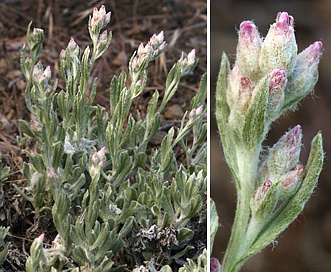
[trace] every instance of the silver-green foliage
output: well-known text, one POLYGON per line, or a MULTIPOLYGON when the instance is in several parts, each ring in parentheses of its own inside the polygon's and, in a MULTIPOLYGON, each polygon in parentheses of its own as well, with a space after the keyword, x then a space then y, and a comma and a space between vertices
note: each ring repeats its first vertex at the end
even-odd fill
POLYGON ((27 271, 77 271, 82 268, 91 271, 114 271, 150 261, 158 269, 177 260, 194 247, 190 243, 193 235, 191 219, 201 211, 206 193, 206 126, 204 122, 206 91, 206 75, 201 80, 200 90, 191 102, 190 111, 184 116, 179 129, 170 128, 159 148, 150 149, 148 145, 161 126, 161 111, 177 90, 180 78, 190 73, 197 64, 194 50, 186 57, 182 56, 169 72, 162 100, 159 104, 159 91, 155 91, 148 104, 145 118, 141 117, 139 111, 134 114, 129 113, 132 103, 143 91, 146 85, 148 63, 158 57, 166 48, 162 32, 152 37, 146 46, 140 45, 131 58, 129 65, 129 73, 122 72, 119 76, 114 76, 110 84, 110 106, 108 110, 93 103, 96 93, 96 78, 89 87, 89 81, 93 64, 108 49, 112 33, 100 32, 110 20, 110 14, 102 6, 99 12, 96 8, 89 20, 89 30, 93 45, 92 50, 88 47, 83 50, 71 39, 66 49, 60 52, 60 71, 65 84, 65 89, 57 92, 57 81, 52 82, 50 67, 44 69, 38 58, 42 50, 43 34, 42 29, 28 29, 27 36, 30 53, 28 58, 24 47, 21 54, 21 67, 27 82, 25 97, 27 106, 33 116, 31 123, 20 119, 20 126, 25 135, 21 142, 21 146, 32 139, 36 142, 34 152, 29 152, 29 163, 24 164, 23 172, 28 181, 27 193, 19 192, 33 204, 36 215, 45 211, 51 214, 58 234, 50 249, 42 248, 42 239, 36 240, 31 249, 27 271), (185 165, 178 161, 173 148, 180 145, 185 153, 185 165), (193 137, 193 141, 187 141, 189 132, 193 137))

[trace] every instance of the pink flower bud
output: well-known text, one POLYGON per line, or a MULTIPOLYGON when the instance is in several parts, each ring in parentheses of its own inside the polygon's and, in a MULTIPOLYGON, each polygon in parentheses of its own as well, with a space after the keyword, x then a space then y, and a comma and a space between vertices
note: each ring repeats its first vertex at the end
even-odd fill
POLYGON ((283 105, 284 97, 284 92, 285 86, 287 82, 287 77, 286 72, 284 68, 279 68, 281 69, 277 69, 273 70, 270 74, 269 87, 268 107, 267 109, 269 118, 271 119, 275 119, 274 116, 278 116, 279 111, 283 105))
POLYGON ((298 101, 310 93, 313 89, 317 81, 318 77, 318 66, 322 52, 323 43, 319 41, 317 41, 300 53, 298 54, 297 61, 295 68, 291 76, 287 85, 285 97, 286 103, 292 105, 288 102, 294 101, 298 101))
POLYGON ((210 262, 210 272, 220 272, 222 271, 221 266, 218 260, 219 259, 213 258, 215 257, 211 257, 210 262))
POLYGON ((41 131, 42 127, 40 123, 34 119, 33 119, 30 121, 32 125, 32 128, 36 131, 41 131))
POLYGON ((181 61, 182 68, 181 69, 181 76, 183 76, 191 73, 194 69, 198 61, 196 58, 195 54, 195 50, 194 49, 186 56, 188 57, 183 58, 179 61, 181 61))
POLYGON ((164 34, 162 30, 158 35, 154 34, 150 39, 151 44, 153 49, 156 50, 157 50, 164 41, 164 34))
POLYGON ((272 181, 268 180, 267 180, 258 188, 254 194, 254 198, 255 202, 260 203, 264 198, 267 192, 272 186, 273 185, 272 181))
POLYGON ((196 114, 197 116, 201 115, 204 109, 203 105, 202 105, 198 107, 196 111, 196 114))
POLYGON ((33 69, 33 77, 36 82, 39 82, 39 80, 43 72, 42 71, 38 65, 35 65, 33 69))
POLYGON ((105 154, 107 150, 107 148, 106 147, 102 147, 98 152, 98 157, 100 158, 104 158, 105 154))
POLYGON ((276 69, 272 71, 270 75, 269 88, 269 92, 273 92, 277 90, 282 89, 283 90, 287 81, 286 72, 287 71, 283 68, 279 68, 281 69, 276 69))
MULTIPOLYGON (((103 46, 105 46, 107 44, 108 38, 108 34, 107 30, 104 30, 100 35, 98 40, 97 47, 103 46)), ((100 47, 102 48, 104 47, 100 47)))
POLYGON ((141 55, 141 54, 145 53, 145 48, 143 44, 144 43, 140 43, 140 44, 137 51, 137 55, 141 55))
POLYGON ((304 166, 301 164, 300 164, 296 166, 295 165, 294 169, 285 174, 282 178, 280 182, 284 187, 284 188, 288 188, 295 185, 301 181, 303 177, 304 173, 304 166))
POLYGON ((188 65, 190 65, 194 64, 196 60, 195 49, 193 49, 188 55, 187 57, 188 65))
POLYGON ((45 234, 43 232, 39 237, 34 240, 38 243, 43 243, 44 238, 45 234))
POLYGON ((101 161, 104 161, 105 159, 105 154, 107 150, 106 147, 101 148, 98 152, 94 152, 92 156, 92 163, 95 165, 99 165, 101 161))
POLYGON ((238 43, 237 48, 237 62, 243 75, 248 77, 254 80, 254 81, 258 79, 260 72, 259 63, 259 59, 261 48, 262 40, 256 26, 253 22, 249 21, 243 21, 240 26, 238 43))
POLYGON ((99 16, 102 17, 104 17, 106 14, 105 6, 103 4, 100 8, 99 12, 99 16))
POLYGON ((278 142, 270 149, 269 154, 267 161, 269 176, 271 178, 278 179, 279 176, 293 168, 298 164, 301 150, 302 130, 300 125, 297 125, 280 138, 278 142))
POLYGON ((91 159, 89 167, 89 172, 92 178, 98 178, 99 174, 100 176, 100 171, 102 168, 105 162, 106 157, 105 156, 106 151, 107 151, 106 147, 102 147, 98 152, 94 152, 91 159))
POLYGON ((73 51, 77 46, 77 45, 73 37, 71 37, 67 47, 68 50, 73 51))
POLYGON ((227 91, 227 102, 230 108, 231 109, 235 108, 238 102, 239 87, 241 83, 242 74, 237 63, 235 63, 234 66, 229 75, 229 79, 228 81, 229 83, 227 91))
POLYGON ((45 77, 49 80, 51 77, 51 71, 50 66, 47 66, 43 74, 44 76, 45 74, 45 77))
POLYGON ((246 111, 249 106, 252 97, 253 89, 254 91, 254 86, 251 81, 248 77, 242 77, 240 80, 239 90, 238 97, 238 106, 241 111, 246 111))
POLYGON ((189 119, 194 119, 196 115, 196 110, 194 107, 194 110, 193 108, 189 114, 189 119))
POLYGON ((318 63, 319 63, 323 45, 322 42, 318 41, 317 41, 311 45, 303 51, 298 55, 298 65, 303 65, 307 67, 308 68, 318 65, 318 63))
POLYGON ((286 12, 278 12, 278 13, 276 17, 276 29, 280 31, 286 32, 287 31, 291 29, 289 28, 293 28, 294 24, 294 18, 286 12))
POLYGON ((301 164, 299 164, 296 166, 291 170, 284 174, 280 177, 279 190, 279 198, 284 200, 292 196, 296 193, 302 182, 304 174, 304 166, 301 164))
POLYGON ((54 180, 58 179, 58 177, 56 173, 54 172, 52 168, 48 167, 47 166, 46 172, 47 170, 47 176, 54 180))
POLYGON ((266 74, 277 68, 285 68, 288 74, 291 74, 293 70, 296 63, 297 51, 297 46, 295 37, 294 32, 294 21, 293 17, 289 15, 285 12, 277 13, 276 23, 272 24, 264 41, 262 44, 260 57, 259 62, 262 73, 266 74))
POLYGON ((164 33, 162 30, 156 37, 156 42, 157 40, 158 44, 162 44, 164 41, 164 33))

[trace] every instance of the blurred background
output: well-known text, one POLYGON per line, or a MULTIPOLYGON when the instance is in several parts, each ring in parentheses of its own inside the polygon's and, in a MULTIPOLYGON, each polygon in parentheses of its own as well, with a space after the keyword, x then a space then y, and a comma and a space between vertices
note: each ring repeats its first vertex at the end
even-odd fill
POLYGON ((215 200, 220 219, 220 226, 216 239, 212 255, 222 260, 230 234, 236 203, 236 193, 232 177, 225 163, 214 117, 215 109, 214 105, 215 87, 222 52, 226 52, 232 64, 235 59, 237 36, 237 31, 241 22, 245 20, 253 20, 258 27, 261 34, 265 36, 271 24, 275 22, 277 12, 286 11, 294 17, 295 21, 296 38, 300 52, 316 40, 321 40, 324 45, 323 57, 320 63, 320 76, 313 95, 309 96, 302 101, 298 110, 294 112, 289 112, 274 124, 272 126, 265 145, 273 145, 281 135, 297 124, 301 124, 303 131, 303 144, 301 162, 306 163, 310 148, 310 142, 316 133, 321 130, 323 134, 324 148, 326 155, 324 167, 318 185, 303 212, 296 221, 291 224, 287 230, 280 235, 276 242, 251 259, 241 271, 263 272, 261 271, 278 272, 290 271, 295 272, 323 272, 330 271, 331 263, 331 164, 330 160, 331 148, 331 49, 331 0, 294 0, 282 1, 262 0, 258 1, 230 0, 210 1, 211 11, 211 51, 211 115, 212 119, 211 126, 210 152, 211 168, 211 196, 215 200))

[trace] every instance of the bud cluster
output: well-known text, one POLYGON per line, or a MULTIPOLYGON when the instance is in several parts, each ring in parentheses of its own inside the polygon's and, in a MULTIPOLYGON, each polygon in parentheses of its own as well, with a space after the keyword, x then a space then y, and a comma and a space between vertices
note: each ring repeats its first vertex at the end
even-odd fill
POLYGON ((139 73, 146 69, 148 65, 149 62, 155 59, 166 49, 167 45, 165 41, 164 40, 164 33, 162 30, 158 35, 154 34, 150 39, 144 47, 143 43, 140 44, 134 56, 131 60, 129 66, 130 66, 130 70, 135 73, 139 73))
POLYGON ((192 109, 190 113, 189 114, 189 119, 187 123, 187 125, 192 124, 195 120, 199 118, 203 112, 204 108, 203 105, 202 105, 197 108, 192 109))
POLYGON ((102 147, 98 152, 94 152, 94 153, 91 158, 89 167, 89 171, 92 178, 98 177, 100 176, 100 172, 104 164, 106 158, 105 155, 107 148, 106 147, 102 147))
POLYGON ((196 66, 198 62, 198 60, 196 57, 195 53, 195 49, 193 49, 184 59, 182 56, 181 66, 182 64, 181 71, 181 76, 184 76, 189 74, 193 71, 196 66))
MULTIPOLYGON (((278 118, 284 111, 294 106, 298 101, 311 92, 316 82, 318 75, 318 64, 320 59, 322 48, 322 42, 316 42, 299 54, 297 54, 297 45, 294 32, 294 18, 286 12, 279 12, 276 18, 276 22, 272 24, 265 38, 261 38, 256 26, 252 21, 245 21, 240 24, 239 37, 237 48, 237 58, 233 68, 229 77, 229 86, 227 92, 227 98, 231 111, 239 112, 243 115, 245 115, 249 106, 253 103, 252 98, 259 88, 267 87, 261 83, 266 80, 269 82, 268 87, 269 92, 268 97, 267 115, 271 122, 278 118)), ((239 120, 232 120, 235 122, 239 120)))
POLYGON ((110 22, 111 16, 111 12, 106 13, 106 10, 104 5, 102 5, 99 10, 95 7, 93 9, 93 15, 89 19, 88 27, 90 35, 94 44, 96 44, 98 39, 99 34, 102 28, 103 28, 110 22))

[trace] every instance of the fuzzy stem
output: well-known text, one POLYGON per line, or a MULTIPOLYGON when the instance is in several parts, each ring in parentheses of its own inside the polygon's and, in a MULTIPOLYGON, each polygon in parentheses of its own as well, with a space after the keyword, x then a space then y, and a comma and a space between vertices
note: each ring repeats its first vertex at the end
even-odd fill
POLYGON ((253 194, 255 180, 257 171, 259 154, 259 148, 252 151, 248 151, 241 148, 237 150, 242 154, 237 158, 242 158, 238 162, 238 166, 239 172, 236 180, 238 196, 237 197, 237 208, 233 225, 231 236, 223 262, 223 272, 236 272, 240 270, 245 261, 242 257, 246 251, 246 232, 250 219, 250 200, 253 194))

